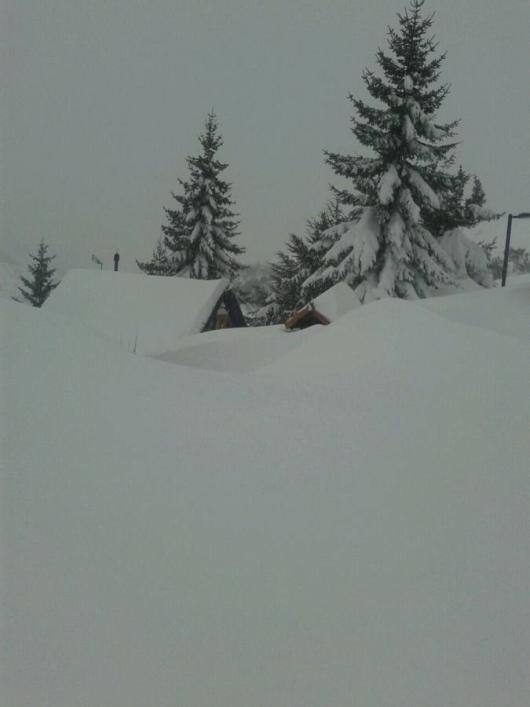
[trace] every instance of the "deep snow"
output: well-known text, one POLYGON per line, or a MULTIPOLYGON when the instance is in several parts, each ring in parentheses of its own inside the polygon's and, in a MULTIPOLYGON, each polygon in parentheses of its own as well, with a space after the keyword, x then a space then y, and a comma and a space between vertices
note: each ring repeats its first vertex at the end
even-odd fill
POLYGON ((95 332, 119 343, 124 350, 145 354, 159 354, 176 345, 182 337, 200 332, 207 322, 212 310, 228 284, 226 280, 199 280, 181 277, 166 277, 108 271, 73 269, 68 271, 64 278, 45 303, 43 308, 66 315, 90 328, 95 332))
POLYGON ((1 301, 3 460, 2 505, 4 703, 10 707, 251 707, 345 707, 490 707, 527 705, 530 692, 530 513, 530 358, 526 332, 520 338, 527 286, 483 293, 482 325, 477 325, 478 301, 461 317, 449 302, 444 316, 421 304, 387 300, 358 308, 332 325, 291 334, 275 331, 253 335, 294 342, 270 355, 254 373, 199 370, 127 354, 64 315, 1 301), (512 306, 514 332, 498 333, 493 295, 512 306))

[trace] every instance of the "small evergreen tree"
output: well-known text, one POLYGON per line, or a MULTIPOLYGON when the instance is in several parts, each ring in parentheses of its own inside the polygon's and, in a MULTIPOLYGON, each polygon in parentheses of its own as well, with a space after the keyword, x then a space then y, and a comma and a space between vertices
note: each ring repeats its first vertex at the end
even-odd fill
POLYGON ((271 284, 272 294, 267 307, 267 322, 272 323, 279 323, 288 318, 299 302, 300 290, 300 283, 297 278, 298 268, 297 256, 295 255, 296 245, 302 240, 292 234, 289 239, 287 247, 291 255, 281 251, 277 253, 277 259, 271 266, 271 284))
MULTIPOLYGON (((409 298, 425 296, 432 290, 452 282, 452 262, 425 225, 423 215, 441 209, 441 195, 452 185, 449 170, 455 145, 451 140, 457 123, 436 124, 435 116, 448 92, 448 85, 437 85, 444 54, 437 54, 437 43, 430 33, 434 16, 422 17, 423 0, 412 0, 409 9, 398 15, 399 30, 388 29, 389 55, 379 50, 376 57, 383 77, 368 70, 364 72, 363 79, 370 96, 381 104, 376 108, 350 96, 355 109, 352 131, 361 145, 371 150, 374 156, 346 156, 334 153, 326 153, 328 163, 338 175, 352 181, 354 190, 347 198, 353 210, 351 221, 335 226, 328 235, 332 242, 321 266, 320 274, 334 282, 344 280, 356 289, 361 302, 387 295, 409 298)), ((318 282, 318 273, 311 281, 318 282)))
POLYGON ((305 239, 291 233, 286 245, 287 253, 282 251, 278 252, 276 261, 271 266, 271 283, 272 295, 269 300, 268 320, 274 322, 284 321, 298 307, 303 306, 323 292, 331 283, 324 277, 319 277, 317 282, 310 282, 310 276, 319 270, 324 255, 329 246, 330 240, 325 234, 334 226, 342 221, 343 217, 338 198, 334 198, 316 217, 307 220, 305 239))
POLYGON ((334 190, 335 194, 334 199, 330 200, 325 209, 318 214, 316 218, 307 221, 307 236, 308 254, 300 274, 300 298, 306 303, 318 296, 333 284, 333 277, 327 277, 325 272, 321 272, 321 267, 327 253, 337 239, 335 227, 344 222, 345 217, 341 208, 342 198, 341 194, 334 190))
POLYGON ((451 187, 444 192, 441 201, 441 207, 437 212, 424 215, 424 221, 429 229, 437 238, 439 243, 453 261, 457 282, 464 282, 467 278, 484 287, 491 287, 495 283, 490 262, 492 254, 461 229, 470 229, 483 221, 489 221, 500 218, 501 214, 496 214, 485 207, 486 197, 480 180, 475 175, 471 192, 467 196, 467 186, 471 176, 460 167, 457 174, 452 178, 451 187))
POLYGON ((216 153, 224 143, 218 132, 217 118, 211 111, 206 120, 204 133, 198 137, 202 150, 198 156, 186 158, 190 177, 186 180, 179 180, 181 194, 171 194, 179 206, 175 209, 165 209, 168 224, 162 225, 163 242, 158 244, 150 261, 146 263, 137 262, 140 269, 149 274, 187 275, 191 278, 210 279, 235 276, 241 266, 237 259, 245 250, 234 241, 239 224, 236 214, 232 211, 231 185, 220 177, 228 165, 217 160, 216 153), (165 272, 159 272, 158 267, 162 261, 165 272))
POLYGON ((154 250, 150 261, 141 262, 136 260, 138 267, 144 272, 149 275, 162 275, 167 276, 177 274, 178 270, 167 251, 162 238, 159 238, 156 246, 154 250))
POLYGON ((489 221, 499 218, 502 214, 496 214, 485 207, 486 197, 480 179, 474 175, 472 189, 468 196, 467 188, 471 176, 460 166, 456 175, 448 177, 448 185, 441 196, 440 208, 436 210, 430 210, 423 214, 423 220, 425 225, 434 236, 440 237, 449 231, 459 228, 466 228, 473 227, 484 221, 489 221))
MULTIPOLYGON (((508 257, 509 271, 513 274, 523 274, 530 273, 530 253, 525 247, 514 248, 510 247, 508 257)), ((501 279, 502 275, 504 258, 499 255, 493 255, 493 249, 495 246, 495 239, 489 243, 481 243, 485 249, 487 249, 488 255, 489 267, 493 277, 496 280, 501 279)))
POLYGON ((509 261, 512 266, 512 272, 518 274, 522 274, 530 272, 530 254, 523 246, 518 248, 510 248, 509 257, 509 261))
POLYGON ((222 139, 218 133, 218 126, 215 114, 210 111, 205 124, 205 132, 198 138, 202 148, 200 156, 188 158, 190 177, 189 182, 183 182, 184 195, 180 200, 185 208, 185 218, 188 234, 183 262, 188 269, 190 277, 205 279, 234 276, 241 267, 236 258, 245 250, 234 242, 239 224, 232 209, 233 203, 230 198, 231 186, 219 177, 228 165, 217 160, 216 153, 223 143, 222 139))
POLYGON ((51 262, 56 256, 48 256, 48 247, 42 239, 36 255, 29 254, 34 263, 27 266, 31 274, 31 279, 21 276, 21 280, 26 289, 20 287, 18 288, 24 299, 35 307, 41 307, 53 290, 58 286, 59 282, 54 282, 53 277, 55 273, 55 269, 50 267, 51 262))

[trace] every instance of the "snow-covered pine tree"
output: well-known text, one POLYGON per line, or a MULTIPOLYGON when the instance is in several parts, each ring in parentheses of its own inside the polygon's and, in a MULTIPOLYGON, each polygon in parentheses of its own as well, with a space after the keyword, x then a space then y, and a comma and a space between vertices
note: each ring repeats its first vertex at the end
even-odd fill
POLYGON ((433 16, 422 17, 423 0, 412 0, 408 9, 398 16, 400 30, 388 29, 389 55, 380 50, 375 55, 383 77, 366 69, 363 78, 370 96, 382 105, 376 108, 350 95, 356 114, 352 119, 352 131, 361 145, 371 150, 376 156, 348 156, 326 152, 327 161, 338 175, 352 181, 354 190, 349 203, 363 207, 360 217, 333 227, 331 235, 335 240, 326 255, 319 274, 311 280, 317 283, 320 276, 334 282, 345 280, 355 289, 362 302, 388 295, 409 298, 421 297, 453 280, 453 264, 437 240, 424 225, 422 213, 441 208, 439 192, 447 188, 449 168, 455 143, 451 142, 457 123, 437 124, 435 116, 449 90, 447 85, 438 85, 441 65, 446 55, 437 53, 437 44, 431 33, 433 16))
POLYGON ((180 275, 198 279, 233 278, 241 266, 237 259, 245 250, 234 241, 239 223, 232 209, 231 185, 219 176, 229 166, 216 158, 216 153, 223 144, 222 138, 218 133, 218 121, 213 111, 207 115, 204 132, 198 137, 202 150, 198 156, 186 158, 190 176, 185 180, 178 179, 182 193, 171 193, 178 205, 175 209, 165 208, 167 223, 162 225, 163 241, 157 244, 150 261, 137 263, 140 269, 149 274, 180 275))
MULTIPOLYGON (((180 274, 186 266, 189 244, 189 229, 186 223, 185 211, 186 201, 183 195, 172 192, 172 196, 180 206, 174 209, 164 208, 167 223, 160 226, 164 237, 158 239, 150 261, 136 261, 139 268, 148 275, 155 275, 174 276, 180 274)), ((184 183, 179 180, 180 185, 184 183)))
POLYGON ((472 227, 484 221, 498 220, 503 214, 494 212, 485 206, 486 200, 486 196, 480 179, 474 175, 472 191, 470 195, 466 200, 465 204, 468 217, 468 227, 472 227))
POLYGON ((21 280, 26 289, 18 287, 22 297, 35 307, 41 307, 53 290, 58 286, 59 282, 54 282, 53 277, 55 273, 55 269, 50 267, 51 262, 56 256, 48 256, 48 247, 42 239, 36 255, 29 254, 34 263, 28 265, 28 269, 31 274, 31 279, 21 276, 21 280))
POLYGON ((309 256, 307 246, 299 236, 291 233, 286 246, 288 252, 280 251, 276 254, 276 259, 271 265, 271 279, 270 283, 272 292, 265 307, 259 316, 268 323, 280 323, 286 320, 299 304, 302 280, 300 275, 301 265, 309 256))
POLYGON ((136 261, 139 268, 148 275, 159 275, 168 276, 177 274, 178 270, 178 266, 175 266, 161 238, 160 237, 154 250, 150 261, 140 262, 142 261, 136 261))
MULTIPOLYGON (((173 209, 168 208, 164 208, 167 220, 167 223, 162 225, 161 229, 164 235, 162 243, 166 250, 166 254, 168 265, 167 275, 172 275, 183 274, 190 256, 190 231, 186 218, 188 202, 184 193, 178 194, 172 191, 172 196, 179 206, 173 209)), ((183 180, 179 179, 179 183, 184 190, 187 184, 183 180)))
POLYGON ((184 194, 176 199, 181 203, 186 226, 184 238, 180 239, 177 245, 184 247, 180 251, 182 268, 191 278, 208 279, 223 277, 233 277, 241 267, 237 259, 245 250, 234 241, 239 223, 232 209, 231 185, 220 177, 228 165, 217 160, 216 153, 224 142, 218 132, 218 125, 215 113, 210 111, 206 120, 204 133, 198 138, 203 151, 196 157, 189 157, 187 161, 190 173, 189 180, 181 182, 184 194))
POLYGON ((331 283, 324 278, 319 278, 318 282, 313 283, 309 281, 310 276, 319 270, 324 256, 330 245, 330 238, 324 234, 329 233, 331 228, 344 219, 338 198, 333 198, 316 217, 308 219, 304 238, 291 233, 286 245, 287 252, 278 251, 276 261, 271 264, 271 283, 272 295, 269 299, 267 320, 276 323, 284 321, 296 308, 304 305, 324 291, 331 283))
POLYGON ((473 227, 481 222, 493 220, 498 218, 502 215, 495 213, 485 207, 486 196, 479 178, 474 175, 472 188, 469 193, 468 184, 472 176, 465 172, 462 166, 459 166, 458 172, 454 175, 449 176, 447 185, 440 197, 441 204, 439 209, 426 211, 423 215, 424 224, 433 235, 440 237, 449 231, 459 228, 466 228, 473 227))
POLYGON ((471 177, 460 167, 457 174, 453 177, 451 187, 444 192, 441 202, 441 207, 436 213, 424 214, 424 220, 429 230, 437 236, 439 243, 454 262, 456 280, 463 287, 467 279, 473 280, 476 284, 486 287, 493 287, 494 279, 490 262, 492 256, 469 235, 466 229, 472 228, 481 222, 497 219, 502 215, 493 212, 485 207, 486 197, 480 180, 475 175, 470 195, 466 195, 466 187, 471 177))
MULTIPOLYGON (((333 279, 322 274, 321 270, 326 254, 338 238, 334 228, 346 220, 341 205, 345 197, 335 190, 334 197, 316 217, 307 221, 306 235, 308 254, 305 264, 300 273, 300 300, 306 303, 318 296, 333 284, 333 279)), ((352 219, 351 213, 348 220, 352 219)))

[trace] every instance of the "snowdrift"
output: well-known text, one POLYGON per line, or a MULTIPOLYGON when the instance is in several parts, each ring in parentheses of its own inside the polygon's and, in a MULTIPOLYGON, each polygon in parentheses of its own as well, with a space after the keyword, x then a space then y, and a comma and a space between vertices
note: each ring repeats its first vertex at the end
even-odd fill
MULTIPOLYGON (((279 359, 288 352, 297 348, 317 334, 319 328, 296 331, 287 331, 283 325, 273 326, 251 327, 243 329, 228 329, 209 332, 194 336, 186 337, 180 341, 177 348, 157 356, 160 360, 200 368, 220 371, 243 372, 255 371, 279 359)), ((338 283, 314 300, 314 307, 330 321, 334 321, 361 304, 351 288, 344 283, 338 283)))
POLYGON ((43 307, 69 316, 120 344, 126 350, 144 354, 158 354, 176 346, 180 337, 200 332, 205 325, 214 307, 228 284, 226 280, 195 280, 187 278, 150 276, 142 274, 120 273, 92 270, 70 270, 56 290, 51 295, 43 307))
POLYGON ((160 360, 201 369, 243 373, 255 371, 271 363, 302 344, 306 339, 315 333, 310 329, 299 332, 287 332, 283 325, 271 326, 221 329, 183 338, 176 349, 164 353, 156 357, 160 360))
POLYGON ((314 300, 314 307, 331 322, 335 320, 359 306, 360 302, 353 290, 345 282, 341 282, 331 287, 314 300))
POLYGON ((0 301, 3 454, 2 527, 4 673, 1 701, 10 707, 247 707, 251 705, 321 707, 450 707, 525 705, 530 693, 530 573, 529 478, 530 360, 526 341, 448 320, 420 305, 387 300, 359 308, 327 327, 310 329, 300 346, 251 376, 198 370, 131 355, 53 311, 0 301))
POLYGON ((482 289, 472 292, 422 300, 418 302, 422 306, 441 315, 445 318, 468 325, 473 325, 530 341, 530 275, 511 275, 507 288, 497 287, 490 289, 482 289))

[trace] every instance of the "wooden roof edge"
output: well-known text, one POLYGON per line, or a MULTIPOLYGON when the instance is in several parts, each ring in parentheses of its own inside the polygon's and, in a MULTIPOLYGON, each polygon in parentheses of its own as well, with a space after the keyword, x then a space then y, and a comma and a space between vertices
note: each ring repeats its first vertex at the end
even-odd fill
POLYGON ((316 318, 321 324, 326 325, 330 323, 329 319, 315 308, 314 303, 311 302, 296 311, 291 316, 284 324, 287 329, 291 329, 295 327, 298 322, 303 319, 306 315, 310 314, 316 318))

